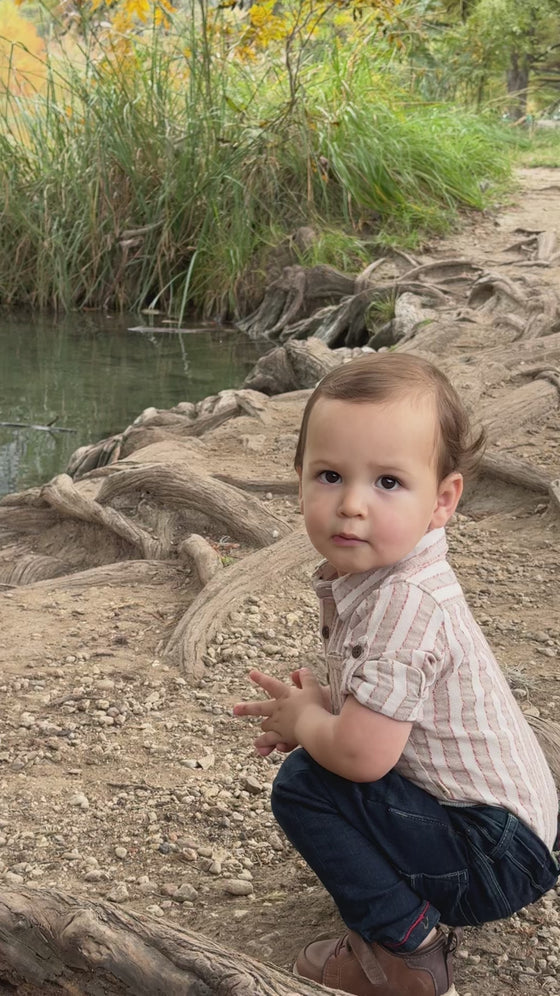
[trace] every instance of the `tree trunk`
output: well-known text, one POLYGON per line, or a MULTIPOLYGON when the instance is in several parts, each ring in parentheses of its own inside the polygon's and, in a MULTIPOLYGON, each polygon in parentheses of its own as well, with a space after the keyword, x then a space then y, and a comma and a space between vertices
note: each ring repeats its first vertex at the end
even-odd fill
POLYGON ((531 62, 530 58, 527 53, 523 54, 516 51, 511 53, 510 64, 506 73, 507 90, 509 98, 510 113, 514 122, 521 121, 527 115, 527 99, 531 62))

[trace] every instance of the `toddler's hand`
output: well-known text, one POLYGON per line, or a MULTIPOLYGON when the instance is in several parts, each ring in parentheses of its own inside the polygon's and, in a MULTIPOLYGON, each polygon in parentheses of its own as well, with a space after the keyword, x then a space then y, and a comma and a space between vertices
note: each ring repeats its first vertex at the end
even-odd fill
POLYGON ((288 744, 281 741, 278 734, 274 731, 270 731, 266 733, 262 733, 259 737, 254 740, 254 746, 256 751, 260 756, 265 757, 276 750, 282 753, 288 753, 297 747, 297 744, 288 744))
MULTIPOLYGON (((269 696, 267 700, 237 703, 234 707, 234 716, 262 716, 261 729, 264 733, 273 733, 277 743, 289 745, 301 742, 298 727, 300 720, 318 707, 321 711, 325 710, 323 691, 314 677, 308 669, 302 668, 293 676, 291 686, 278 679, 257 670, 252 670, 249 674, 250 679, 269 696)), ((267 742, 263 745, 265 749, 271 745, 267 742)))

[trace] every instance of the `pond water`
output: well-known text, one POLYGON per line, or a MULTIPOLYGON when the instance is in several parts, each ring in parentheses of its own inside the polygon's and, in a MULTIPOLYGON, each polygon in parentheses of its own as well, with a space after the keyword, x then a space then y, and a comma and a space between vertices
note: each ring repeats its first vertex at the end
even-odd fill
POLYGON ((181 401, 196 401, 224 389, 239 386, 260 355, 270 348, 270 344, 254 342, 238 331, 209 326, 198 332, 200 325, 181 333, 131 332, 127 330, 146 322, 146 317, 128 316, 75 315, 61 319, 0 315, 0 422, 25 423, 25 427, 0 427, 0 495, 42 484, 66 468, 70 455, 79 446, 105 438, 126 428, 145 407, 169 408, 181 401), (50 424, 72 432, 44 431, 30 426, 50 424))

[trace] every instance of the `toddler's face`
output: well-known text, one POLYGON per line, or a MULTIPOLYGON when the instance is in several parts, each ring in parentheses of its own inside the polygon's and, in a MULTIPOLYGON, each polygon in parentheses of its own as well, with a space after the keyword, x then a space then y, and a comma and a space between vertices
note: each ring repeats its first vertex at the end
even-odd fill
POLYGON ((437 476, 436 419, 434 405, 428 397, 397 398, 384 403, 351 402, 321 398, 316 402, 309 419, 300 482, 300 498, 307 531, 313 545, 333 566, 339 574, 357 573, 394 564, 408 554, 428 530, 445 525, 455 509, 462 490, 462 479, 459 473, 451 474, 439 484, 437 476))

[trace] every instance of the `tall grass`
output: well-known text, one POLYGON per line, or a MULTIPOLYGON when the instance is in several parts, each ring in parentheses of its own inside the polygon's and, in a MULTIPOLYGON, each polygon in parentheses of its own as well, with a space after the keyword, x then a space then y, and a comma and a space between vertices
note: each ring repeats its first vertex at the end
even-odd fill
POLYGON ((193 17, 171 32, 158 30, 130 39, 125 48, 95 39, 83 43, 73 59, 50 54, 45 65, 45 85, 32 96, 0 95, 0 141, 2 220, 0 235, 0 303, 45 308, 159 309, 181 318, 186 312, 234 317, 264 282, 268 250, 303 224, 331 234, 315 243, 314 259, 341 265, 370 260, 373 247, 389 240, 414 245, 427 234, 444 230, 462 207, 481 208, 484 188, 494 190, 508 178, 508 153, 500 151, 496 129, 484 120, 445 106, 422 104, 398 89, 390 67, 376 68, 371 47, 342 46, 334 37, 302 60, 296 83, 288 77, 281 53, 247 63, 233 60, 193 17))
POLYGON ((508 139, 515 152, 515 157, 518 164, 524 167, 549 167, 556 168, 560 167, 560 122, 555 123, 559 126, 541 127, 533 125, 524 130, 512 129, 508 139))

